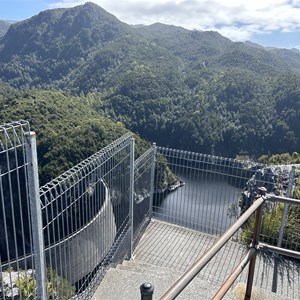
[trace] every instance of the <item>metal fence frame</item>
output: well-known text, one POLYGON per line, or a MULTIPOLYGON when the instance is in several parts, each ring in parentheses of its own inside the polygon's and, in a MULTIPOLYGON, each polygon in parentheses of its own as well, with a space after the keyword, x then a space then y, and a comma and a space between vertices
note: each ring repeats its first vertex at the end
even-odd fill
POLYGON ((187 226, 191 228, 215 235, 219 235, 239 217, 239 212, 227 219, 227 208, 223 213, 220 207, 207 202, 202 205, 209 204, 210 209, 207 213, 212 217, 207 219, 206 215, 204 211, 196 211, 186 202, 181 197, 181 189, 185 190, 185 196, 190 196, 198 201, 208 201, 206 199, 213 197, 218 198, 234 198, 233 192, 237 194, 231 204, 238 211, 239 199, 245 183, 249 180, 262 165, 246 161, 241 161, 232 159, 197 153, 161 147, 157 147, 156 168, 161 170, 163 167, 164 171, 156 172, 155 184, 156 200, 154 203, 154 214, 157 218, 180 225, 187 226), (199 184, 206 185, 213 181, 219 180, 223 184, 222 188, 212 189, 213 196, 210 191, 195 189, 189 185, 182 188, 180 186, 185 183, 180 181, 183 176, 189 178, 193 181, 200 181, 199 184), (172 203, 169 207, 169 211, 165 208, 160 208, 161 199, 171 196, 173 192, 173 188, 178 190, 179 195, 176 199, 172 199, 172 203), (168 173, 167 169, 171 170, 176 177, 177 183, 163 186, 162 181, 166 181, 164 173, 168 173), (177 211, 186 211, 191 214, 191 218, 176 216, 177 211), (230 191, 226 185, 227 180, 230 185, 237 187, 236 191, 230 191), (220 220, 218 214, 223 216, 220 220))
MULTIPOLYGON (((154 196, 161 187, 161 175, 170 176, 170 169, 183 168, 187 170, 199 169, 215 176, 227 174, 237 181, 247 179, 255 173, 258 167, 253 164, 225 158, 202 154, 153 146, 136 160, 134 160, 134 140, 131 132, 125 135, 45 185, 39 188, 35 133, 30 131, 29 123, 24 120, 0 126, 0 186, 0 195, 4 232, 6 239, 6 250, 8 257, 5 262, 0 261, 0 274, 5 275, 12 285, 11 267, 15 267, 18 285, 25 277, 25 289, 29 287, 30 281, 35 280, 38 292, 32 296, 39 299, 47 299, 46 262, 58 274, 50 276, 51 286, 59 289, 57 276, 65 276, 72 269, 72 264, 67 266, 66 260, 72 261, 68 251, 75 245, 84 244, 78 236, 87 234, 91 227, 93 239, 98 241, 100 235, 104 240, 96 243, 105 255, 97 257, 97 261, 89 262, 86 257, 82 257, 83 264, 89 265, 90 271, 78 281, 72 280, 78 284, 75 299, 85 299, 90 297, 109 266, 118 257, 132 259, 135 246, 153 215, 154 196), (17 239, 16 216, 20 218, 21 239, 17 239), (10 213, 12 222, 12 237, 7 227, 10 213), (27 218, 29 229, 23 227, 23 217, 27 218), (14 247, 15 256, 10 258, 10 245, 14 247), (139 202, 145 203, 142 212, 137 209, 139 202), (5 198, 9 200, 10 206, 6 207, 5 198), (135 220, 135 215, 142 213, 139 219, 135 220), (154 169, 161 164, 161 170, 154 169), (65 228, 69 226, 75 227, 71 230, 65 228), (74 220, 78 213, 79 219, 74 220), (29 271, 30 266, 35 271, 29 271), (21 272, 21 265, 25 270, 21 272), (28 230, 28 236, 24 236, 28 230)), ((299 258, 299 252, 282 248, 284 230, 288 205, 300 205, 298 200, 272 195, 268 200, 285 203, 277 247, 259 242, 261 208, 266 199, 263 195, 226 232, 207 254, 197 262, 177 285, 186 285, 204 266, 212 257, 248 218, 258 208, 257 217, 251 249, 218 293, 222 295, 249 260, 250 266, 247 295, 251 295, 256 250, 266 250, 299 258)), ((78 250, 86 246, 90 254, 94 253, 93 245, 87 243, 73 252, 79 254, 78 250)), ((289 196, 294 177, 292 169, 290 176, 290 184, 286 195, 289 196)), ((259 175, 255 180, 259 183, 271 184, 259 175)), ((69 295, 62 292, 62 299, 67 299, 69 295)), ((4 284, 0 291, 4 295, 4 284)), ((52 290, 52 298, 57 296, 52 290)), ((165 186, 172 190, 173 186, 165 186)))
POLYGON ((235 223, 229 228, 226 231, 208 251, 202 256, 179 278, 160 299, 163 300, 168 300, 175 299, 187 286, 201 271, 235 233, 253 214, 255 211, 255 224, 252 241, 245 256, 241 260, 240 262, 221 286, 212 299, 222 299, 237 278, 249 262, 247 282, 245 294, 245 299, 250 300, 251 296, 253 284, 256 256, 259 250, 265 250, 295 258, 300 259, 300 252, 285 249, 261 243, 259 241, 262 222, 263 205, 266 201, 279 202, 300 206, 300 200, 289 198, 270 195, 259 195, 255 201, 235 223))
POLYGON ((45 255, 44 240, 42 228, 42 214, 40 204, 39 187, 38 168, 37 155, 36 140, 36 136, 34 132, 29 132, 25 134, 26 138, 26 152, 28 159, 28 176, 29 196, 30 202, 31 226, 33 242, 33 246, 35 266, 38 299, 46 299, 47 297, 46 277, 45 260, 45 255))
MULTIPOLYGON (((15 284, 28 291, 30 290, 29 286, 33 280, 38 283, 37 290, 37 297, 40 299, 46 299, 46 286, 44 268, 44 255, 43 242, 41 233, 38 229, 41 224, 41 220, 38 189, 38 177, 36 153, 35 135, 30 132, 30 126, 27 121, 19 120, 21 121, 5 124, 0 127, 0 194, 2 210, 2 219, 4 230, 6 248, 6 257, 3 263, 1 258, 1 293, 4 298, 9 295, 13 297, 16 295, 15 284), (11 248, 13 248, 14 256, 11 260, 11 248), (12 224, 7 223, 10 215, 12 224), (7 229, 12 225, 12 231, 7 229), (35 253, 34 257, 31 253, 35 253), (16 281, 13 277, 17 277, 16 281)), ((1 257, 5 253, 2 248, 1 257)), ((30 296, 36 298, 35 293, 30 296)))
POLYGON ((147 226, 151 219, 153 213, 152 208, 154 189, 155 156, 156 150, 156 146, 155 144, 150 148, 138 158, 134 161, 134 186, 132 203, 133 207, 133 220, 132 227, 133 233, 132 235, 133 251, 141 236, 144 232, 147 226))
MULTIPOLYGON (((77 296, 87 298, 91 296, 94 288, 101 279, 100 273, 104 274, 108 266, 113 260, 117 250, 125 240, 126 235, 130 226, 132 211, 130 206, 131 198, 131 180, 129 176, 132 166, 133 148, 134 142, 131 133, 128 133, 63 174, 40 188, 40 194, 42 210, 44 217, 43 234, 48 237, 48 246, 46 243, 47 264, 60 275, 68 278, 73 284, 81 278, 85 278, 77 287, 77 296)), ((50 278, 53 283, 55 278, 50 278)), ((131 251, 129 248, 129 257, 131 251)))
MULTIPOLYGON (((132 250, 127 242, 132 240, 130 223, 132 219, 133 179, 134 162, 134 141, 132 133, 128 133, 93 155, 45 185, 39 188, 35 132, 30 132, 29 122, 21 121, 0 126, 0 155, 5 158, 5 165, 1 160, 0 173, 0 197, 4 222, 4 230, 8 259, 0 260, 1 286, 0 292, 5 298, 3 280, 10 281, 10 296, 14 293, 12 276, 17 276, 17 286, 23 285, 22 278, 25 277, 25 298, 30 297, 41 299, 47 299, 47 280, 51 282, 51 286, 61 290, 61 294, 53 294, 54 291, 52 287, 52 298, 59 297, 64 300, 70 297, 63 290, 65 280, 57 277, 65 274, 65 269, 69 268, 61 262, 56 264, 58 268, 52 262, 66 255, 69 245, 71 248, 79 235, 84 236, 89 227, 94 226, 93 238, 99 239, 99 233, 103 240, 101 244, 109 244, 100 249, 105 257, 100 257, 98 262, 91 266, 93 270, 90 275, 90 279, 84 278, 78 288, 76 299, 85 299, 91 296, 95 288, 114 259, 122 259, 127 252, 131 258, 132 250), (14 216, 17 208, 14 208, 14 204, 19 202, 21 208, 21 201, 27 207, 29 234, 25 236, 23 227, 22 208, 20 211, 20 224, 22 233, 19 240, 17 236, 14 216), (75 231, 69 232, 63 225, 69 225, 68 221, 56 221, 72 214, 70 207, 81 210, 81 219, 83 218, 85 223, 80 223, 75 231), (5 206, 7 199, 11 202, 10 216, 13 220, 11 237, 6 227, 6 214, 9 210, 5 206), (27 294, 31 280, 35 281, 37 293, 33 292, 31 296, 27 294), (114 221, 116 229, 107 231, 107 225, 112 224, 112 219, 114 215, 122 220, 114 221), (44 239, 53 228, 55 239, 49 239, 46 245, 44 239), (82 198, 95 201, 89 201, 86 211, 80 203, 82 198), (16 253, 14 258, 10 258, 9 240, 16 253), (52 272, 46 271, 46 260, 57 274, 52 272), (11 178, 13 171, 16 178, 17 186, 13 186, 11 178), (25 239, 29 239, 30 250, 24 248, 25 239), (19 256, 20 240, 23 245, 23 254, 19 256), (103 197, 103 203, 96 207, 95 202, 103 197), (97 181, 104 191, 104 195, 100 196, 101 189, 97 185, 97 181), (108 237, 111 231, 115 232, 113 239, 108 237), (28 263, 33 270, 27 277, 27 272, 29 272, 28 263), (19 174, 20 170, 23 170, 22 183, 19 174), (93 185, 87 181, 93 176, 93 185), (21 194, 20 186, 27 190, 21 194), (72 201, 65 205, 63 201, 72 201), (92 193, 99 193, 91 198, 92 193), (82 217, 85 213, 88 217, 82 217), (8 272, 4 272, 7 267, 8 272)), ((83 264, 88 264, 87 257, 82 257, 83 264)))

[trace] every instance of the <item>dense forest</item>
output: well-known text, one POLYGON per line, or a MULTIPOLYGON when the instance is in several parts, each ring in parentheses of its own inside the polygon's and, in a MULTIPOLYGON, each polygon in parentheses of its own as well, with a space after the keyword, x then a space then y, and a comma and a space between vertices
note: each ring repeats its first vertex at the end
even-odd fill
MULTIPOLYGON (((78 97, 68 96, 61 92, 57 91, 46 91, 42 90, 28 91, 18 91, 0 82, 0 117, 1 123, 8 123, 16 118, 30 121, 31 129, 35 131, 37 135, 38 158, 41 184, 44 184, 81 161, 104 147, 128 131, 120 122, 114 122, 108 118, 101 116, 92 108, 88 97, 78 97)), ((150 146, 138 137, 136 137, 137 149, 138 156, 150 146)))
MULTIPOLYGON (((63 8, 44 11, 29 19, 20 22, 0 21, 0 124, 21 119, 29 121, 32 129, 37 133, 37 139, 40 185, 44 184, 105 146, 129 130, 136 134, 136 156, 140 155, 153 141, 162 146, 230 157, 246 156, 268 164, 300 163, 300 50, 267 48, 251 43, 233 42, 216 32, 191 30, 159 23, 148 26, 131 26, 122 22, 95 4, 87 3, 73 8, 63 8)), ((274 237, 272 243, 276 246, 284 205, 279 204, 264 213, 263 235, 274 237)), ((294 241, 289 248, 299 251, 299 235, 300 209, 290 205, 287 215, 285 239, 290 238, 294 241)), ((159 187, 163 190, 173 181, 177 181, 172 172, 164 165, 156 171, 162 175, 159 187)), ((291 197, 300 199, 300 173, 298 168, 291 197)), ((247 241, 252 232, 254 222, 250 220, 241 233, 242 240, 247 241)), ((5 239, 1 239, 0 246, 4 249, 5 239)), ((7 204, 5 210, 14 212, 7 204)))
MULTIPOLYGON (((14 23, 0 20, 0 124, 21 119, 29 121, 33 130, 37 133, 37 138, 40 184, 44 184, 105 146, 129 130, 136 134, 137 156, 149 147, 151 141, 163 146, 230 157, 246 156, 268 164, 300 163, 300 50, 267 48, 251 43, 233 42, 216 32, 191 30, 159 23, 148 26, 131 26, 120 21, 115 17, 93 3, 88 3, 73 8, 63 8, 44 11, 29 19, 14 23)), ((280 229, 283 207, 281 204, 265 212, 263 233, 276 238, 280 229)), ((287 216, 287 234, 298 244, 292 249, 299 250, 299 230, 300 210, 290 205, 287 216)), ((178 179, 164 166, 156 171, 161 173, 165 184, 178 179)), ((292 197, 300 199, 300 173, 298 168, 292 197)), ((250 220, 242 233, 242 239, 248 240, 254 223, 250 220)))
POLYGON ((192 31, 183 28, 161 24, 146 26, 128 26, 95 4, 87 3, 73 8, 46 10, 29 19, 11 25, 0 41, 0 58, 1 102, 0 123, 21 117, 31 121, 36 131, 46 132, 39 136, 45 148, 40 147, 46 172, 52 178, 52 169, 59 168, 61 161, 53 162, 52 157, 57 157, 56 152, 64 153, 65 148, 73 154, 63 154, 61 159, 67 166, 70 155, 76 162, 122 133, 128 128, 146 140, 170 147, 227 156, 246 155, 257 158, 261 155, 299 151, 300 145, 300 52, 296 50, 265 48, 257 44, 233 42, 216 32, 192 31), (87 150, 82 149, 82 145, 88 145, 87 150), (44 122, 45 115, 50 117, 44 122), (69 143, 77 143, 75 147, 69 143))

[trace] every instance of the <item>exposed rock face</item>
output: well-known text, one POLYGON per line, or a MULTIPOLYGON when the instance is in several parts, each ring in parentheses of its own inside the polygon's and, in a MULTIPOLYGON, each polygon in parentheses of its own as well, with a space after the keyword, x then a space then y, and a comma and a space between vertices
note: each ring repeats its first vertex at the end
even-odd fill
POLYGON ((249 180, 246 185, 246 187, 242 195, 242 201, 241 205, 242 211, 247 208, 252 204, 255 197, 257 193, 258 187, 264 187, 267 189, 267 193, 278 195, 286 195, 287 190, 289 183, 291 179, 291 173, 293 166, 291 165, 279 165, 277 166, 268 166, 257 170, 253 176, 249 180))

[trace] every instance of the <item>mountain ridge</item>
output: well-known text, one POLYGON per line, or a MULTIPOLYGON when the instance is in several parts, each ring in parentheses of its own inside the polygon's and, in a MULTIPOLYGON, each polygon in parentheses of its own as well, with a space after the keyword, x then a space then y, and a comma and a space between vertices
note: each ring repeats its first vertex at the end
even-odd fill
MULTIPOLYGON (((300 71, 300 54, 288 50, 280 51, 269 51, 264 48, 249 46, 245 43, 239 43, 233 42, 216 32, 189 30, 176 26, 157 23, 147 26, 134 27, 122 22, 96 4, 90 2, 71 8, 61 8, 43 11, 31 18, 12 25, 0 42, 0 60, 3 70, 0 74, 3 80, 16 78, 16 84, 10 79, 10 83, 17 87, 24 85, 35 87, 41 84, 45 87, 55 81, 54 87, 64 88, 65 76, 69 77, 80 68, 98 51, 110 48, 113 57, 125 47, 127 55, 138 51, 139 47, 146 48, 149 43, 153 50, 161 52, 163 48, 167 56, 175 58, 174 62, 179 59, 187 68, 196 69, 204 67, 221 68, 241 67, 262 74, 273 72, 300 71), (27 74, 21 79, 16 77, 11 67, 14 63, 21 66, 21 74, 27 74), (35 73, 41 74, 36 77, 35 73)), ((83 91, 87 92, 87 89, 79 88, 78 92, 83 91)), ((78 78, 71 86, 82 80, 78 78)), ((93 78, 93 83, 99 80, 93 78)), ((92 88, 98 88, 95 83, 92 88)))
POLYGON ((0 39, 5 35, 9 28, 13 23, 15 23, 14 21, 6 20, 0 20, 0 39))
POLYGON ((74 43, 84 51, 88 48, 107 42, 112 38, 106 30, 106 36, 101 36, 101 32, 97 31, 97 27, 114 26, 114 33, 121 29, 119 24, 125 25, 115 17, 104 10, 95 4, 91 3, 87 3, 70 9, 66 8, 61 8, 43 11, 29 19, 16 23, 10 27, 6 35, 1 42, 2 47, 1 56, 2 61, 9 60, 12 56, 11 49, 20 54, 29 54, 35 51, 39 52, 39 55, 56 58, 60 56, 66 57, 68 56, 72 57, 82 54, 78 52, 69 51, 75 48, 74 43), (89 28, 93 28, 93 31, 77 36, 89 28), (62 51, 62 47, 66 48, 65 52, 62 51))
POLYGON ((300 125, 297 119, 300 115, 298 89, 294 82, 298 82, 300 77, 300 54, 291 50, 271 50, 251 44, 231 41, 216 32, 189 30, 179 27, 157 23, 147 26, 131 26, 122 22, 95 4, 89 3, 72 8, 48 10, 32 18, 11 26, 7 33, 0 41, 0 79, 18 89, 33 89, 60 90, 73 95, 93 95, 93 105, 100 113, 124 124, 128 128, 150 141, 155 141, 165 146, 201 152, 232 156, 242 153, 258 156, 262 154, 291 151, 300 146, 300 125), (26 41, 21 42, 18 38, 21 34, 26 41), (294 104, 295 112, 291 111, 294 104))

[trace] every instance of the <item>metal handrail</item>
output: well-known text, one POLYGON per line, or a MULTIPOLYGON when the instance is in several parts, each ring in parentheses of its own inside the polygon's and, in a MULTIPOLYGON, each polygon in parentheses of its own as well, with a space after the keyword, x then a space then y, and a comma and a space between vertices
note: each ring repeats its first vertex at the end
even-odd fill
POLYGON ((289 204, 296 205, 300 206, 300 200, 298 199, 291 198, 279 196, 271 195, 269 195, 267 196, 269 201, 276 202, 280 202, 289 204))
POLYGON ((226 293, 232 285, 236 279, 244 269, 251 259, 255 256, 257 252, 257 248, 255 247, 251 247, 247 252, 243 259, 241 261, 232 272, 219 289, 216 293, 212 299, 214 300, 218 300, 223 298, 226 293))
POLYGON ((292 257, 300 260, 300 252, 287 249, 285 249, 278 247, 274 246, 264 243, 259 242, 258 245, 258 250, 271 251, 269 252, 276 253, 282 255, 289 256, 287 257, 292 257))
POLYGON ((265 201, 267 197, 262 196, 256 200, 243 214, 235 223, 230 226, 227 230, 208 251, 202 256, 183 274, 165 294, 159 300, 166 300, 175 299, 193 279, 207 264, 217 253, 225 244, 235 233, 249 218, 265 201))

